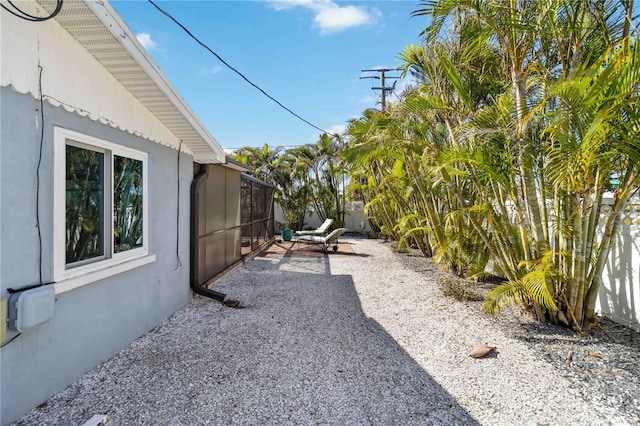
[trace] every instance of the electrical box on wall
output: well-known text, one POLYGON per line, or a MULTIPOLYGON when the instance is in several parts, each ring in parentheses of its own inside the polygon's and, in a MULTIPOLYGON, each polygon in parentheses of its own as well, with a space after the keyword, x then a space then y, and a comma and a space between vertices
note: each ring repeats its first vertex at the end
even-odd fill
POLYGON ((50 320, 54 315, 55 290, 52 285, 48 285, 12 294, 9 298, 9 328, 21 332, 28 330, 50 320))

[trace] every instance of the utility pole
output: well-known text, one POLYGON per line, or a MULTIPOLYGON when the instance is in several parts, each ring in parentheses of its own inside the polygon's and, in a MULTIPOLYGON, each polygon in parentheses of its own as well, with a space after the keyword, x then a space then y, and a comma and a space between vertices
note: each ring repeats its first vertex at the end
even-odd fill
POLYGON ((380 80, 381 82, 380 87, 372 87, 371 90, 380 90, 381 94, 381 110, 384 112, 386 108, 386 95, 391 93, 395 89, 396 81, 394 81, 393 85, 389 87, 385 86, 385 79, 392 79, 396 80, 400 77, 394 76, 385 77, 385 73, 392 71, 397 71, 397 69, 387 69, 383 68, 381 69, 375 69, 361 70, 361 72, 378 72, 380 76, 361 76, 360 79, 367 79, 367 78, 380 80))

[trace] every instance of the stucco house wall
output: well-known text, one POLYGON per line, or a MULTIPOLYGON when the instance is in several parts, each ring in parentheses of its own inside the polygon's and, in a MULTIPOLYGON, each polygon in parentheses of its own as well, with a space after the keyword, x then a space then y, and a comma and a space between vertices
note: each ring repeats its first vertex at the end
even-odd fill
MULTIPOLYGON (((0 349, 0 425, 9 424, 154 327, 191 300, 192 294, 189 284, 190 185, 193 178, 193 162, 215 163, 225 159, 222 150, 159 72, 131 33, 107 2, 67 0, 59 18, 39 23, 22 21, 4 12, 0 13, 0 80, 0 302, 6 306, 10 288, 16 290, 40 283, 40 269, 43 283, 55 289, 54 316, 47 322, 20 334, 1 324, 5 336, 0 349), (70 132, 144 154, 146 161, 144 192, 147 196, 145 250, 143 254, 116 262, 86 273, 60 270, 56 259, 64 259, 64 245, 64 193, 65 171, 56 166, 64 163, 64 145, 60 150, 59 133, 70 132), (75 21, 93 27, 86 35, 92 38, 98 31, 117 59, 129 55, 143 65, 133 71, 172 114, 164 118, 109 71, 104 59, 98 60, 79 39, 68 31, 75 21), (40 237, 37 230, 36 197, 38 202, 40 237)), ((44 11, 36 1, 18 2, 31 13, 43 15, 44 11)))
MULTIPOLYGON (((71 383, 94 366, 108 359, 136 338, 147 332, 190 300, 191 292, 188 284, 189 230, 189 186, 191 179, 192 157, 183 153, 181 157, 179 233, 182 237, 177 248, 184 266, 179 267, 176 252, 178 194, 177 151, 145 140, 45 103, 45 126, 40 188, 43 280, 52 282, 53 226, 51 211, 53 203, 53 125, 60 126, 146 152, 149 156, 149 256, 156 258, 144 265, 68 291, 57 290, 54 318, 41 326, 26 332, 1 349, 1 373, 2 425, 12 421, 71 383)), ((34 111, 39 108, 39 102, 28 95, 21 95, 3 87, 1 94, 1 194, 0 221, 2 234, 0 252, 1 259, 0 276, 2 298, 7 298, 7 288, 16 289, 39 282, 38 242, 35 214, 36 177, 34 172, 38 161, 39 136, 33 130, 34 111)))

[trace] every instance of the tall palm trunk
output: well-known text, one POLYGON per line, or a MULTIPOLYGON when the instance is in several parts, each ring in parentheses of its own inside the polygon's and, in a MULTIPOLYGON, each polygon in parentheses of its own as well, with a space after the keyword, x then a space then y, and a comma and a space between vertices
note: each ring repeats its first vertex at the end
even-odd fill
POLYGON ((535 245, 535 253, 524 252, 528 259, 535 258, 541 255, 542 251, 547 244, 545 238, 543 219, 541 212, 541 203, 544 203, 544 199, 538 200, 538 186, 535 178, 533 154, 536 150, 530 145, 534 142, 526 137, 526 116, 529 111, 527 104, 526 83, 526 75, 520 68, 518 64, 512 64, 514 65, 511 71, 512 83, 515 96, 517 121, 518 149, 518 162, 523 188, 523 196, 529 217, 529 221, 533 234, 535 245))

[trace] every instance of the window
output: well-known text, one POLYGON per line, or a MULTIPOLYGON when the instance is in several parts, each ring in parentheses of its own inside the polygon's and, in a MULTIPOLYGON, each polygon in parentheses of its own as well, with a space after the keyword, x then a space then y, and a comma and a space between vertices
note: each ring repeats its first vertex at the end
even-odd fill
POLYGON ((148 227, 147 154, 106 141, 61 128, 55 128, 55 181, 54 202, 55 206, 54 273, 56 281, 83 274, 147 255, 148 251, 148 227))

